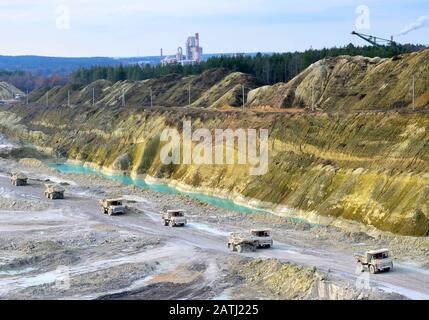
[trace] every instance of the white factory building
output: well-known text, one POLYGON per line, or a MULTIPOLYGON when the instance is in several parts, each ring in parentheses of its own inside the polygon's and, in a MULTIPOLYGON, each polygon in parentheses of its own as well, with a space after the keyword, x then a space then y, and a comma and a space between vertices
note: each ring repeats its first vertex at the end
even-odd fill
POLYGON ((183 52, 183 48, 179 46, 175 57, 163 57, 161 48, 161 62, 163 65, 175 63, 179 63, 183 65, 188 65, 197 63, 201 62, 203 53, 203 49, 200 45, 199 33, 196 33, 195 36, 191 36, 187 38, 186 45, 186 52, 183 52))

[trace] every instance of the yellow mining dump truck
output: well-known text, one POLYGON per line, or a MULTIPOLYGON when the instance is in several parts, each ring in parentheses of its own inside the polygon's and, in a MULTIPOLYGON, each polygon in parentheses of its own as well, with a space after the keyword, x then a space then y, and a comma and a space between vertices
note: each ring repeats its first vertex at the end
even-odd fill
POLYGON ((100 200, 100 204, 102 208, 103 213, 106 214, 111 215, 109 216, 120 214, 125 214, 125 207, 123 204, 123 200, 121 199, 103 199, 105 200, 100 200))
POLYGON ((380 249, 378 250, 371 250, 366 252, 360 253, 355 253, 354 256, 357 260, 357 261, 361 266, 362 273, 365 269, 366 266, 370 273, 374 274, 383 271, 389 271, 393 269, 393 262, 390 256, 390 249, 380 249))
POLYGON ((64 197, 65 189, 59 186, 50 184, 46 184, 45 186, 45 190, 44 194, 46 198, 53 200, 58 199, 64 199, 64 197))
POLYGON ((180 210, 169 210, 166 212, 162 213, 162 217, 163 225, 166 226, 174 227, 179 226, 185 226, 187 222, 187 220, 185 216, 185 210, 178 209, 180 210))
POLYGON ((28 179, 29 178, 25 175, 21 173, 13 173, 11 177, 11 181, 12 185, 17 186, 23 186, 27 185, 28 179))
POLYGON ((255 252, 258 246, 258 241, 255 237, 248 233, 231 233, 228 238, 228 248, 232 251, 236 251, 240 253, 247 252, 255 252))

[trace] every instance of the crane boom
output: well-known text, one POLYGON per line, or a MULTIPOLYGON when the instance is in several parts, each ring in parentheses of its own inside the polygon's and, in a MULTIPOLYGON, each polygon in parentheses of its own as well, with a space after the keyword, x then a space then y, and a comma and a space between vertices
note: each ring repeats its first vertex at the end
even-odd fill
POLYGON ((385 39, 378 37, 364 34, 353 31, 353 32, 350 34, 355 35, 373 45, 378 47, 382 47, 384 45, 394 45, 397 43, 393 41, 393 37, 392 36, 391 40, 385 39))

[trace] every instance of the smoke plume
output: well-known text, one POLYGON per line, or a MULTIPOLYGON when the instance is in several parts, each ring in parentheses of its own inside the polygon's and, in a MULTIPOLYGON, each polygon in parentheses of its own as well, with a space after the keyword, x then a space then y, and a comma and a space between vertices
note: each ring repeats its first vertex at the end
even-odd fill
POLYGON ((401 31, 397 36, 402 36, 407 34, 411 32, 419 29, 424 28, 429 26, 429 16, 420 16, 416 21, 412 23, 406 28, 401 31))

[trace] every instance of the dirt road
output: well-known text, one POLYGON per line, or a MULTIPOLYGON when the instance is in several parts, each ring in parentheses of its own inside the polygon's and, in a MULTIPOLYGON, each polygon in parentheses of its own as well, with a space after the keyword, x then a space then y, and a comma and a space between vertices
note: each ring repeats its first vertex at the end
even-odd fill
MULTIPOLYGON (((118 298, 231 298, 228 294, 237 282, 223 266, 229 261, 244 263, 244 259, 273 258, 307 267, 314 267, 350 287, 373 289, 397 293, 411 299, 429 299, 429 270, 400 264, 396 264, 393 272, 374 275, 356 272, 356 264, 350 253, 333 248, 313 248, 299 244, 303 241, 275 241, 274 248, 241 255, 229 251, 226 246, 227 232, 241 230, 236 224, 211 223, 197 214, 190 213, 189 224, 184 228, 172 228, 163 226, 158 211, 152 202, 142 197, 130 202, 128 213, 123 216, 109 216, 102 214, 97 200, 104 196, 100 188, 81 187, 78 183, 68 179, 66 199, 62 201, 50 201, 43 198, 43 180, 47 178, 46 172, 29 172, 35 180, 30 180, 30 186, 19 188, 11 186, 8 175, 4 171, 0 176, 0 195, 4 202, 0 208, 1 253, 5 253, 0 261, 0 298, 65 298, 69 299, 118 298), (67 281, 73 283, 63 288, 58 282, 65 273, 67 281), (32 261, 26 260, 30 251, 32 261)), ((63 177, 49 174, 51 180, 64 181, 63 177)))

